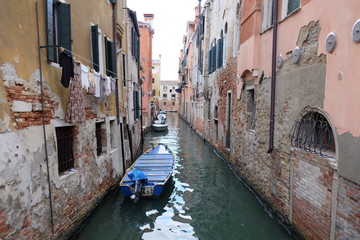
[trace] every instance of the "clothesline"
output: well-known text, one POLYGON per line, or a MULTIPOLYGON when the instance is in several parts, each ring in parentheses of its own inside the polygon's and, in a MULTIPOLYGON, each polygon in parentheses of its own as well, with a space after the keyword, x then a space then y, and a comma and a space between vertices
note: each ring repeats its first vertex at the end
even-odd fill
MULTIPOLYGON (((86 58, 71 51, 65 48, 61 47, 63 49, 69 53, 71 53, 73 55, 77 56, 77 57, 82 59, 88 62, 89 63, 97 66, 100 67, 99 65, 91 61, 86 58)), ((112 73, 116 76, 117 76, 117 73, 111 71, 107 69, 106 70, 107 72, 112 73)), ((123 77, 122 76, 123 81, 125 81, 127 80, 123 77)))

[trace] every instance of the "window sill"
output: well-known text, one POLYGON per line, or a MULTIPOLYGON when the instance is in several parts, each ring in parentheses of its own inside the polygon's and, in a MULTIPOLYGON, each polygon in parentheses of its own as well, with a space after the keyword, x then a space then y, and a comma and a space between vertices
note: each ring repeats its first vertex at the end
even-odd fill
POLYGON ((71 168, 73 169, 64 172, 60 174, 59 175, 59 179, 61 183, 63 182, 67 182, 73 180, 72 178, 76 176, 78 172, 78 170, 74 168, 71 168))
POLYGON ((53 62, 51 62, 50 65, 52 67, 59 68, 57 69, 62 69, 62 67, 60 67, 59 63, 53 62))

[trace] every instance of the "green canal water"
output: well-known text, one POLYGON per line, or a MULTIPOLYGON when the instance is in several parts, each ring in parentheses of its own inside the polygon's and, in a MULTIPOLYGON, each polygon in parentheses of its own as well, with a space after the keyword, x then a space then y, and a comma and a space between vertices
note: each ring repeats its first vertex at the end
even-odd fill
POLYGON ((75 238, 79 240, 121 240, 136 240, 140 239, 149 240, 195 239, 208 240, 268 240, 272 239, 277 240, 294 239, 260 202, 257 198, 242 182, 221 157, 207 144, 175 113, 168 113, 169 132, 163 133, 150 132, 145 136, 144 150, 150 148, 152 144, 160 142, 168 144, 176 156, 176 164, 172 183, 159 199, 142 199, 136 204, 123 197, 121 191, 116 191, 107 196, 101 206, 94 213, 75 238))

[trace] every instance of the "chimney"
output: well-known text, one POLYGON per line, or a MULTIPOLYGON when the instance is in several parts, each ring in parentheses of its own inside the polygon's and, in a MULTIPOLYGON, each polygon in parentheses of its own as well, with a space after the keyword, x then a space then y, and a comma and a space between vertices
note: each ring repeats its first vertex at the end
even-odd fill
POLYGON ((152 21, 154 18, 154 14, 144 14, 144 18, 145 22, 152 22, 152 21))
POLYGON ((199 8, 198 4, 195 8, 195 19, 197 19, 199 15, 199 8))

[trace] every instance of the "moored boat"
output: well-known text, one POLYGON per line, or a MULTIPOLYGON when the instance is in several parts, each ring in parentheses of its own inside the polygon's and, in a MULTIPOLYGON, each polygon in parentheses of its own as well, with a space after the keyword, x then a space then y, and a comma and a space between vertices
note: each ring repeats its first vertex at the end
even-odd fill
POLYGON ((161 112, 165 112, 163 111, 161 111, 159 115, 158 113, 157 119, 158 117, 158 119, 153 122, 152 126, 154 130, 155 131, 160 132, 167 131, 168 129, 168 124, 166 122, 167 116, 166 118, 166 113, 161 113, 161 112))
POLYGON ((166 144, 159 143, 154 146, 141 155, 126 172, 120 183, 120 187, 125 197, 131 197, 135 202, 139 201, 140 197, 159 197, 171 180, 172 173, 174 168, 174 155, 166 144))

